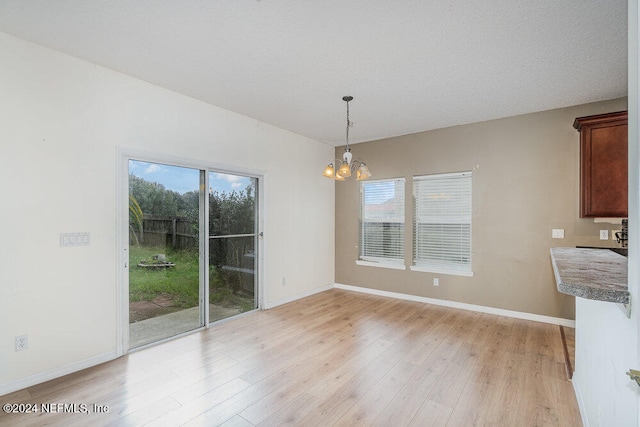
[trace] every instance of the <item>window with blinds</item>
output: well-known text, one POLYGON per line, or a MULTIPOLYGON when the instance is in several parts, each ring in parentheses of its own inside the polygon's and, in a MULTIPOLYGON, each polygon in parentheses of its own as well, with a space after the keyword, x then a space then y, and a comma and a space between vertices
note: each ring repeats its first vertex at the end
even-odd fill
POLYGON ((472 172, 462 172, 414 177, 414 257, 412 269, 466 275, 471 275, 472 185, 472 172))
POLYGON ((405 189, 405 179, 397 179, 361 182, 360 242, 359 260, 367 262, 376 263, 386 266, 396 266, 404 269, 404 247, 405 199, 404 195, 405 189))

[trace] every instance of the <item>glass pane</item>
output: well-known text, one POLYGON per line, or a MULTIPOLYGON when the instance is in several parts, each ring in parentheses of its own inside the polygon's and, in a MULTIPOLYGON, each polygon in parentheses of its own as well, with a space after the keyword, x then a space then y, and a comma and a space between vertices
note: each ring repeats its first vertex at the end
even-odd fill
POLYGON ((361 183, 360 242, 360 259, 368 261, 385 261, 404 260, 404 234, 405 182, 403 178, 390 180, 365 182, 361 183))
POLYGON ((256 179, 237 175, 218 173, 210 173, 209 206, 210 213, 209 218, 209 229, 210 235, 219 236, 242 234, 254 234, 256 226, 255 195, 256 179))
POLYGON ((199 248, 198 241, 200 170, 131 160, 129 164, 129 201, 130 205, 129 252, 130 263, 129 274, 129 347, 133 348, 177 335, 197 328, 203 325, 200 306, 199 248))
POLYGON ((256 308, 255 290, 256 268, 255 237, 235 237, 216 239, 210 239, 210 322, 245 312, 256 308))
POLYGON ((256 241, 257 218, 256 197, 257 179, 238 175, 210 173, 209 210, 209 321, 212 322, 257 308, 256 282, 257 264, 256 241))

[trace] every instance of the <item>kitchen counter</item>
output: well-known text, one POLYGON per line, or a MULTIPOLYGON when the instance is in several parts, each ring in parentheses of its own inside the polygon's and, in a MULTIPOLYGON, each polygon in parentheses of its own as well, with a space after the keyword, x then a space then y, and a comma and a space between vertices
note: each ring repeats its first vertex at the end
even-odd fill
POLYGON ((595 300, 628 304, 629 298, 627 279, 627 258, 607 249, 563 248, 551 248, 550 252, 558 291, 570 295, 595 300))
POLYGON ((577 248, 581 248, 600 249, 605 249, 616 252, 617 253, 626 257, 628 256, 628 248, 614 247, 606 247, 586 246, 577 246, 577 248))

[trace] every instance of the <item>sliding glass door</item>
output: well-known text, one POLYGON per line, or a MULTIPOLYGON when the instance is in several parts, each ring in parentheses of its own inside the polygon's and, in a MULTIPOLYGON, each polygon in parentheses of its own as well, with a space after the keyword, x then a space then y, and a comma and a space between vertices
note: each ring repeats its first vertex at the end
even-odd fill
POLYGON ((167 339, 206 326, 210 323, 258 308, 258 200, 259 178, 243 175, 224 173, 204 168, 195 168, 131 158, 127 158, 128 180, 128 240, 124 249, 127 254, 125 287, 128 300, 128 339, 124 347, 132 349, 167 339))

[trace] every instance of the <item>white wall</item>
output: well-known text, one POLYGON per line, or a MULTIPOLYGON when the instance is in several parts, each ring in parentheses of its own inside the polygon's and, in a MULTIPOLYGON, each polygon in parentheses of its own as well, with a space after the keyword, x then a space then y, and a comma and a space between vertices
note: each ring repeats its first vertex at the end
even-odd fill
POLYGON ((628 98, 629 116, 629 271, 629 290, 631 294, 631 317, 627 318, 615 304, 576 298, 576 361, 574 383, 585 425, 590 426, 639 426, 639 414, 640 388, 624 374, 630 369, 640 369, 639 329, 640 323, 639 307, 640 283, 640 201, 640 175, 638 101, 639 97, 638 74, 638 0, 630 0, 629 4, 629 94, 628 98))
POLYGON ((327 160, 333 157, 333 147, 178 94, 95 65, 0 33, 0 175, 2 186, 0 217, 2 241, 0 248, 0 395, 64 370, 71 370, 115 356, 116 348, 116 276, 116 179, 117 147, 194 160, 207 164, 219 164, 265 172, 265 266, 266 307, 325 287, 334 283, 334 183, 320 176, 327 160), (63 232, 91 232, 91 246, 60 248, 58 235, 63 232), (29 334, 29 350, 14 352, 14 337, 29 334))

